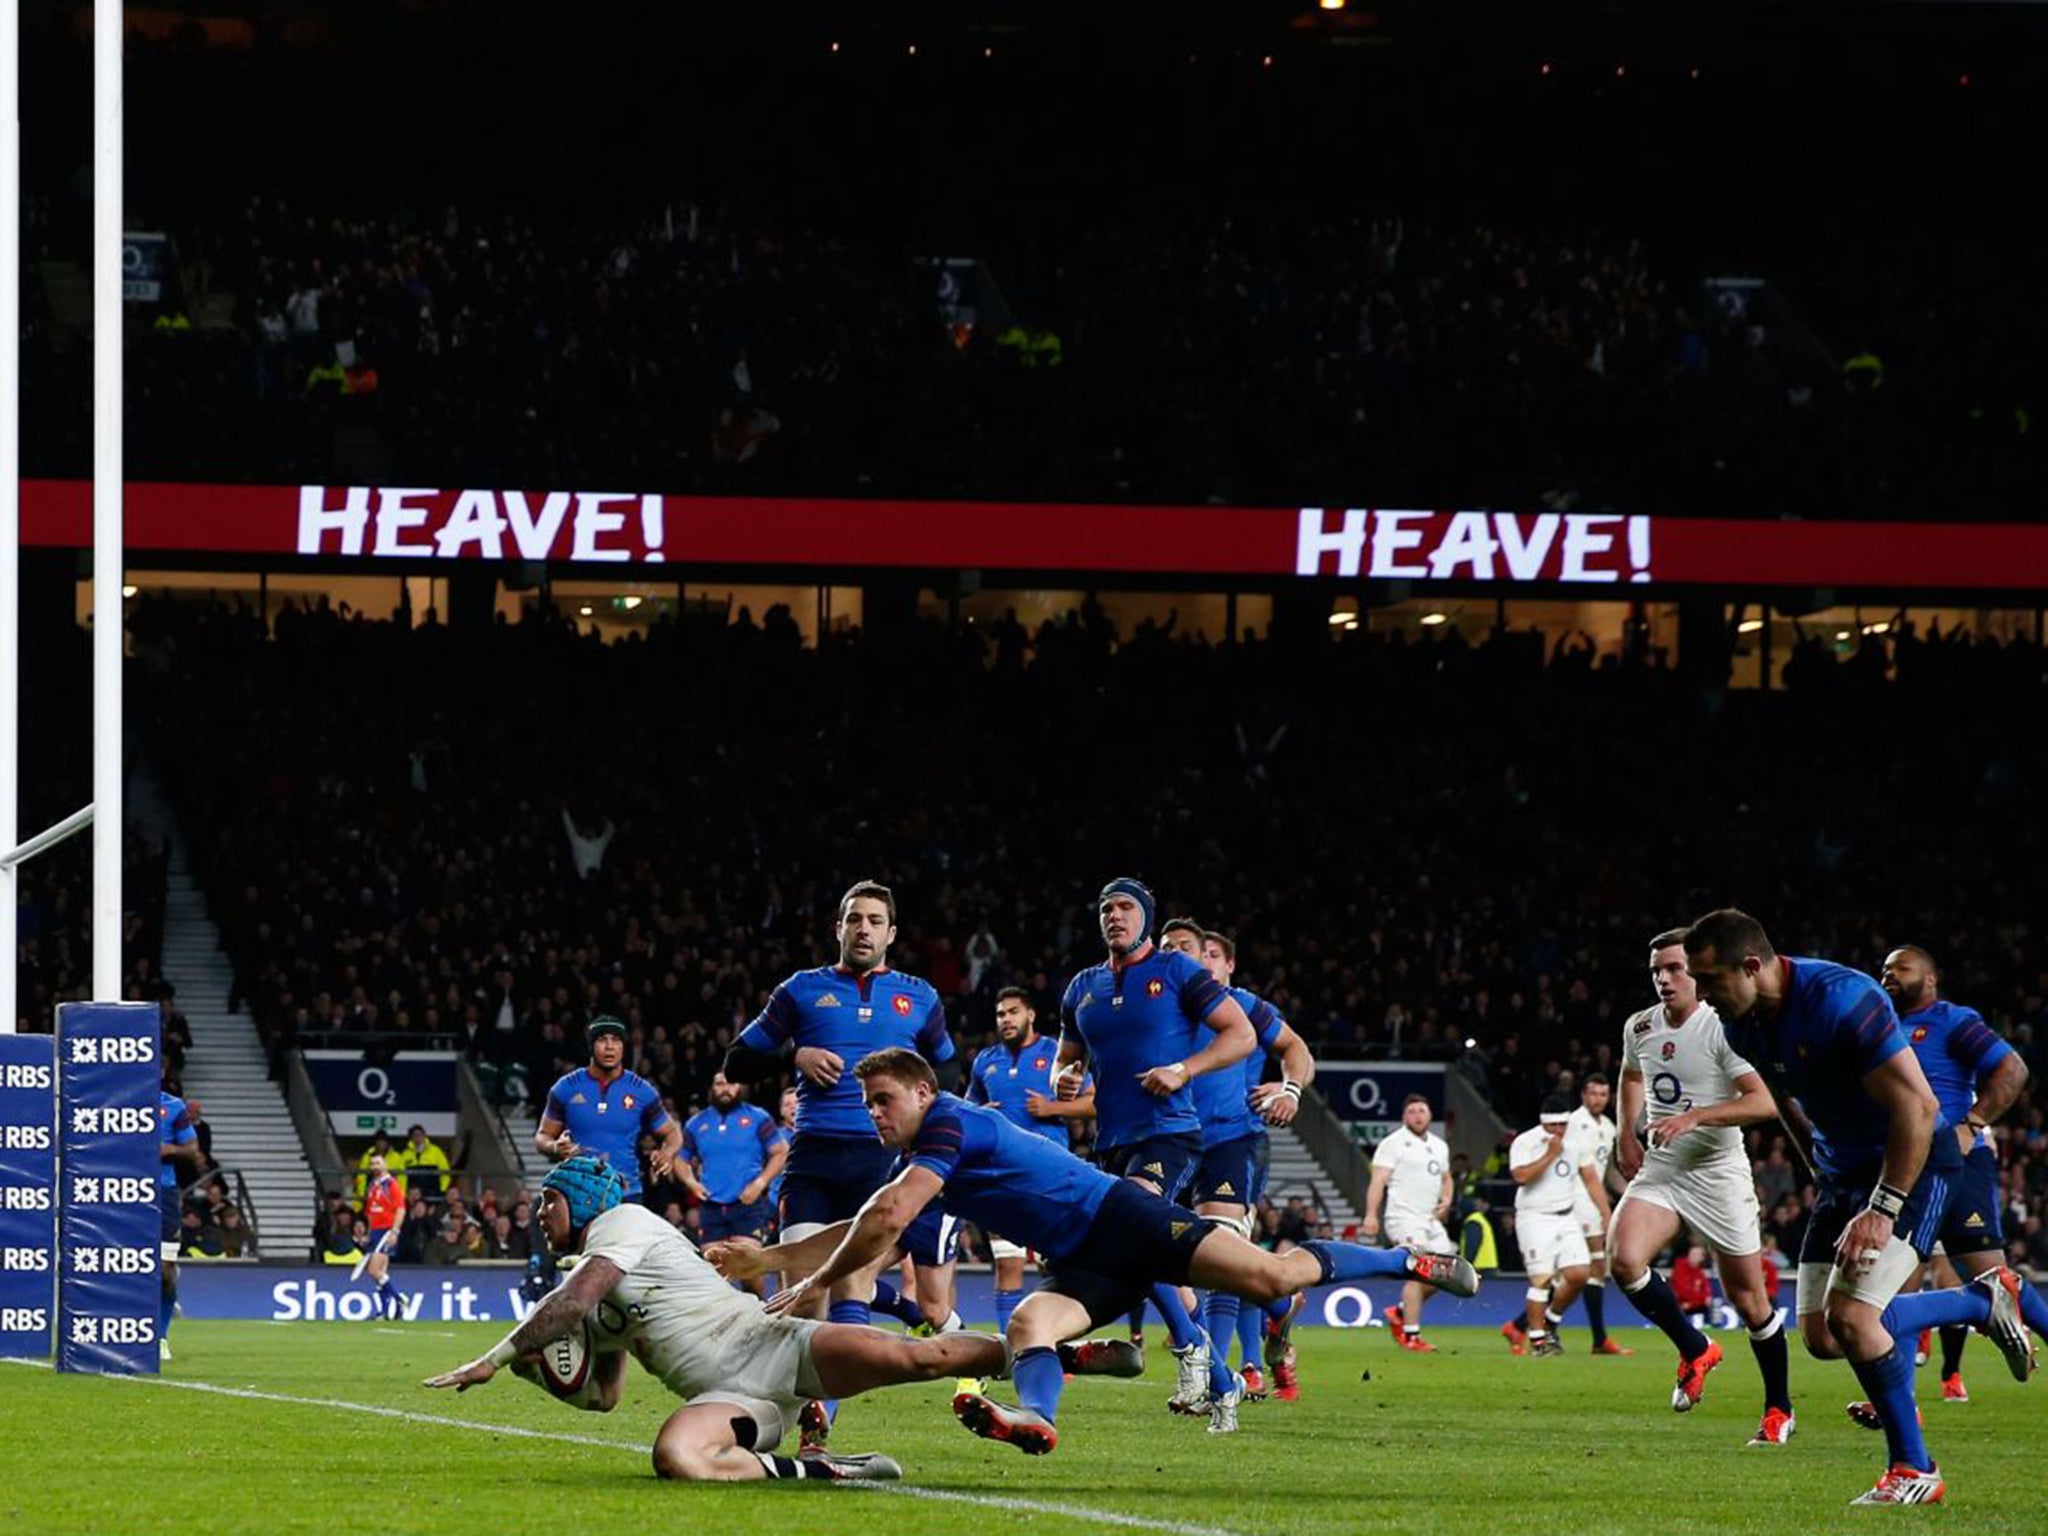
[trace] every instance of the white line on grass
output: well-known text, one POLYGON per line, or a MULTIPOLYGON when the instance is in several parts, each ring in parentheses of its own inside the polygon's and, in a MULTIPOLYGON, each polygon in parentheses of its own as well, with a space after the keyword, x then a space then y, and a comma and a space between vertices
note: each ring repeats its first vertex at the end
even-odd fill
MULTIPOLYGON (((562 1432, 539 1430, 341 1400, 297 1396, 184 1379, 142 1375, 108 1378, 247 1400, 332 1409, 415 1423, 648 1455, 646 1445, 562 1432)), ((852 1484, 850 1488, 929 1501, 1056 1516, 1119 1527, 1167 1533, 1171 1536, 1244 1536, 1228 1528, 1133 1515, 1062 1502, 889 1484, 852 1484)), ((28 1360, 20 1363, 49 1367, 48 1360, 28 1360)))
POLYGON ((413 1327, 404 1328, 386 1327, 378 1327, 373 1330, 377 1334, 407 1337, 420 1337, 453 1338, 458 1336, 454 1331, 424 1330, 413 1327))

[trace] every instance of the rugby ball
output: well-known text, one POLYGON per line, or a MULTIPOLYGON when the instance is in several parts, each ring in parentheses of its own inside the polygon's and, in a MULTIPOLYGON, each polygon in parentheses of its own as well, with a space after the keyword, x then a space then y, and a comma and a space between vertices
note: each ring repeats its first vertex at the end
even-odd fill
POLYGON ((540 1350, 537 1362, 538 1381, 553 1397, 580 1406, 587 1398, 596 1352, 592 1347, 587 1318, 570 1332, 548 1343, 540 1350))

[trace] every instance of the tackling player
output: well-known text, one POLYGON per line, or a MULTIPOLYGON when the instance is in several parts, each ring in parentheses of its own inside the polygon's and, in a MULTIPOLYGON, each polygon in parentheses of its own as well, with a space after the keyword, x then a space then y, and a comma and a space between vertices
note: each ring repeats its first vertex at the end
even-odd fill
POLYGON ((604 1156, 626 1183, 628 1199, 637 1199, 642 1191, 636 1150, 641 1132, 657 1135, 660 1142, 649 1163, 656 1179, 670 1178, 682 1141, 681 1128, 668 1113, 654 1084, 624 1068, 626 1026, 617 1018, 604 1014, 591 1020, 584 1031, 591 1055, 589 1064, 561 1076, 549 1090, 534 1145, 547 1157, 559 1161, 580 1152, 604 1156))
POLYGON ((770 1312, 787 1312, 843 1275, 858 1272, 895 1243, 906 1225, 931 1202, 1030 1245, 1041 1255, 1050 1273, 1013 1314, 1008 1335, 1019 1407, 997 1404, 978 1392, 956 1394, 953 1410, 969 1430, 1037 1455, 1057 1446, 1056 1414, 1066 1368, 1127 1375, 1136 1351, 1122 1341, 1103 1341, 1086 1357, 1058 1346, 1123 1317, 1135 1296, 1160 1284, 1225 1289, 1264 1306, 1315 1284, 1408 1274, 1462 1296, 1477 1293, 1477 1272, 1455 1255, 1372 1249, 1344 1242, 1312 1241, 1280 1256, 1257 1248, 1225 1224, 1205 1220, 1132 1180, 1092 1167, 1042 1137, 1020 1131, 1001 1115, 939 1091, 930 1066, 912 1052, 893 1048, 865 1057, 856 1068, 876 1130, 900 1154, 895 1177, 864 1206, 856 1219, 812 1236, 805 1250, 820 1266, 769 1303, 770 1312))
MULTIPOLYGON (((795 1317, 770 1317, 754 1299, 730 1288, 681 1233, 643 1206, 625 1203, 623 1179, 600 1160, 577 1156, 558 1166, 545 1178, 538 1220, 551 1251, 581 1256, 568 1279, 486 1355, 425 1383, 464 1391, 578 1329, 598 1307, 625 1332, 627 1349, 685 1403, 666 1420, 653 1443, 654 1471, 662 1478, 711 1481, 782 1479, 872 1481, 900 1479, 902 1469, 887 1456, 773 1455, 802 1402, 824 1396, 843 1397, 890 1385, 1002 1373, 1006 1349, 997 1337, 960 1332, 924 1339, 795 1317)), ((620 1400, 625 1350, 595 1356, 600 1395, 593 1406, 607 1412, 620 1400)))
MULTIPOLYGON (((1380 1237, 1383 1227, 1389 1244, 1447 1251, 1453 1247, 1444 1224, 1455 1196, 1447 1144, 1432 1131, 1433 1111, 1427 1096, 1411 1092, 1404 1101, 1401 1126, 1380 1141, 1374 1151, 1360 1235, 1370 1239, 1380 1237)), ((1435 1347, 1422 1338, 1422 1308, 1426 1291, 1417 1281, 1405 1285, 1399 1305, 1388 1308, 1388 1321, 1396 1331, 1396 1343, 1415 1352, 1435 1352, 1435 1347)))
POLYGON ((1928 1257, 1962 1154, 1883 990, 1871 978, 1830 962, 1778 955, 1757 920, 1733 908, 1700 917, 1686 933, 1687 966, 1703 999, 1743 1029, 1730 1042, 1780 1078, 1812 1127, 1812 1162, 1821 1180, 1800 1253, 1797 1305, 1804 1342, 1817 1358, 1847 1357, 1886 1431, 1888 1469, 1856 1505, 1938 1503, 1946 1489, 1921 1433, 1914 1402, 1912 1360, 1894 1341, 1927 1326, 1964 1322, 1987 1330, 2021 1381, 2033 1370, 2031 1348, 2018 1314, 2025 1282, 2007 1268, 1992 1269, 1966 1287, 1899 1297, 1899 1285, 1928 1257))
POLYGON ((1653 1267, 1652 1259, 1678 1236, 1682 1222, 1714 1253, 1726 1299, 1746 1326, 1764 1385, 1764 1410, 1752 1446, 1784 1445, 1794 1432, 1787 1340, 1775 1300, 1776 1275, 1762 1260, 1759 1207, 1754 1178, 1738 1127, 1774 1119, 1778 1108, 1760 1073, 1730 1047, 1717 1013, 1701 1001, 1686 965, 1683 930, 1670 930, 1649 941, 1649 971, 1660 1002, 1629 1017, 1623 1027, 1620 1125, 1614 1163, 1628 1183, 1612 1222, 1612 1259, 1615 1276, 1632 1305, 1671 1340, 1681 1356, 1670 1406, 1687 1413, 1701 1400, 1707 1375, 1722 1361, 1722 1350, 1689 1320, 1671 1286, 1653 1267), (1646 1155, 1634 1129, 1647 1105, 1651 1145, 1646 1155))
POLYGON ((1592 1163, 1595 1177, 1590 1184, 1575 1190, 1574 1213, 1586 1238, 1590 1259, 1587 1283, 1581 1293, 1592 1338, 1591 1355, 1630 1356, 1633 1352, 1608 1338, 1604 1317, 1604 1294, 1608 1271, 1605 1236, 1611 1219, 1608 1184, 1617 1129, 1607 1112, 1611 1098, 1611 1086, 1604 1073, 1590 1073, 1582 1086, 1581 1101, 1567 1123, 1567 1136, 1592 1163))
POLYGON ((1567 1097, 1553 1093, 1541 1103, 1539 1125, 1518 1135, 1509 1149, 1510 1172, 1516 1184, 1516 1234, 1528 1276, 1524 1327, 1530 1352, 1541 1357, 1564 1353, 1558 1334, 1565 1313, 1584 1285, 1591 1264, 1585 1237, 1575 1212, 1576 1191, 1589 1187, 1595 1175, 1590 1155, 1567 1136, 1572 1107, 1567 1097))
MULTIPOLYGON (((1191 1088, 1194 1078, 1234 1066, 1253 1053, 1256 1036, 1241 1006, 1195 959, 1154 947, 1155 900, 1149 888, 1133 878, 1118 878, 1104 887, 1098 899, 1098 919, 1108 958, 1072 978, 1063 997, 1058 1081, 1060 1098, 1075 1097, 1084 1063, 1093 1068, 1097 1087, 1097 1162, 1107 1172, 1133 1181, 1170 1201, 1178 1201, 1202 1154, 1201 1123, 1191 1088)), ((1192 1403, 1207 1393, 1236 1400, 1239 1384, 1171 1285, 1161 1284, 1148 1294, 1167 1324, 1178 1366, 1175 1400, 1192 1403)))
MULTIPOLYGON (((1953 1127, 1964 1159, 1937 1237, 1943 1255, 1933 1265, 1938 1275, 1949 1267, 1973 1277, 2005 1265, 1997 1151, 1987 1129, 2015 1103, 2030 1076, 2024 1061, 1974 1011, 1939 996, 1940 971, 1929 951, 1910 944, 1892 950, 1883 963, 1881 981, 1948 1124, 1953 1127)), ((1955 1324, 1941 1329, 1943 1401, 1968 1402, 1959 1367, 1968 1330, 1955 1324)), ((2035 1292, 2021 1294, 2026 1320, 2036 1333, 2048 1333, 2048 1317, 2041 1314, 2035 1292)), ((1849 1405, 1850 1417, 1869 1428, 1881 1427, 1867 1402, 1849 1405)))
MULTIPOLYGON (((851 1216, 887 1178, 892 1156, 875 1138, 847 1063, 888 1045, 914 1049, 937 1065, 956 1058, 941 1000, 927 981, 889 968, 886 954, 897 933, 897 908, 891 889, 871 880, 852 885, 840 899, 835 927, 841 955, 836 964, 792 974, 774 989, 764 1010, 740 1033, 723 1067, 733 1081, 758 1081, 783 1071, 785 1049, 791 1050, 798 1097, 797 1118, 783 1179, 781 1243, 796 1243, 827 1223, 851 1216)), ((819 1303, 835 1323, 868 1324, 878 1274, 844 1276, 819 1303)), ((950 1251, 913 1252, 918 1263, 942 1271, 948 1291, 940 1316, 951 1312, 950 1251)), ((836 1403, 806 1419, 807 1445, 823 1446, 836 1403)))
MULTIPOLYGON (((1036 1032, 1037 1015, 1028 992, 1017 986, 1004 986, 997 994, 994 1017, 999 1041, 985 1048, 970 1066, 965 1096, 969 1102, 996 1109, 1021 1130, 1042 1136, 1063 1148, 1068 1147, 1070 1122, 1094 1115, 1093 1081, 1085 1079, 1076 1098, 1060 1100, 1055 1080, 1057 1045, 1036 1032)), ((998 1330, 1006 1332, 1010 1317, 1021 1300, 1027 1249, 992 1231, 987 1235, 994 1272, 994 1301, 998 1330)))

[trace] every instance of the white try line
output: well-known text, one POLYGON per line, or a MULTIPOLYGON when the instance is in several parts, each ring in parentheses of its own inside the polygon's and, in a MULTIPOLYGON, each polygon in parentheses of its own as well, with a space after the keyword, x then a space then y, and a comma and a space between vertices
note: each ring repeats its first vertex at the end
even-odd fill
MULTIPOLYGON (((248 1400, 350 1412, 412 1423, 648 1455, 648 1445, 563 1432, 540 1430, 341 1400, 298 1396, 169 1377, 141 1375, 106 1378, 248 1400)), ((1169 1536, 1246 1536, 1243 1532, 1222 1527, 1140 1516, 1055 1501, 888 1484, 847 1484, 846 1488, 923 1500, 1060 1517, 1117 1527, 1165 1533, 1169 1536)), ((19 1363, 50 1368, 47 1360, 26 1360, 19 1363)))

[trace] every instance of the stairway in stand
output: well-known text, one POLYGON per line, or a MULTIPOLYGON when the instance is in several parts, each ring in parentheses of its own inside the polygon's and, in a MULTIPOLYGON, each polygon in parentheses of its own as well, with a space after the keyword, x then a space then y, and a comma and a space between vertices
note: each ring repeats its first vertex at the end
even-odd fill
POLYGON ((176 821, 154 779, 144 770, 132 775, 127 789, 129 823, 164 840, 169 853, 162 968, 194 1037, 181 1079, 185 1097, 199 1101, 212 1135, 212 1155, 224 1170, 238 1171, 246 1183, 263 1257, 302 1259, 309 1253, 317 1186, 280 1085, 270 1081, 258 1032, 246 1010, 231 1013, 226 1006, 234 974, 204 900, 189 874, 176 821))

